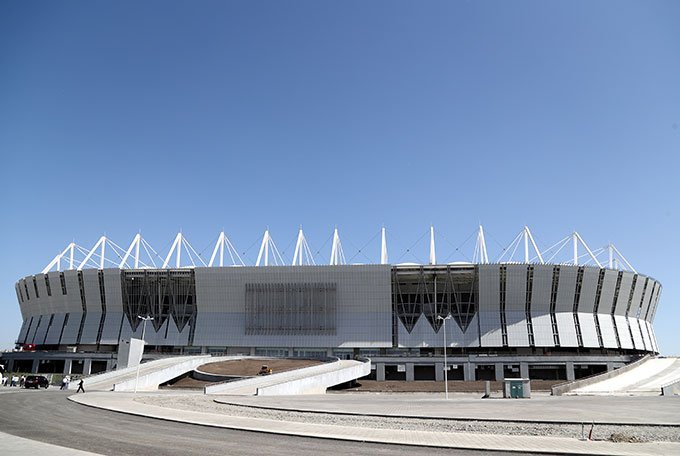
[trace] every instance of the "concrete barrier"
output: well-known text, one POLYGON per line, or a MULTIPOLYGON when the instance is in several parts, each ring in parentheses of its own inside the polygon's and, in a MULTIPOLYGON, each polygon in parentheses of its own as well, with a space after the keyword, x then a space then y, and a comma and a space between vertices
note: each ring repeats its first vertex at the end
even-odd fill
POLYGON ((661 386, 661 392, 662 396, 667 396, 680 395, 680 379, 678 379, 674 381, 661 386))
MULTIPOLYGON (((206 386, 204 389, 205 394, 258 395, 258 390, 304 379, 317 377, 317 380, 307 385, 311 389, 324 392, 326 388, 338 384, 366 375, 370 372, 370 360, 366 359, 361 361, 345 360, 341 361, 334 357, 335 361, 319 365, 266 376, 260 376, 237 381, 206 386), (321 376, 324 374, 329 374, 338 370, 359 364, 367 366, 363 368, 368 372, 359 371, 355 372, 356 377, 350 378, 330 375, 326 377, 321 376), (322 379, 325 383, 324 388, 321 383, 322 379), (337 380, 337 383, 331 383, 337 380)), ((305 384, 303 382, 298 385, 305 384)))
POLYGON ((191 359, 177 360, 179 362, 168 365, 160 366, 153 370, 145 369, 145 372, 141 373, 137 380, 136 369, 134 374, 117 382, 113 385, 113 391, 134 391, 136 386, 137 391, 152 391, 157 390, 159 385, 187 373, 208 362, 218 362, 230 360, 242 359, 242 356, 211 357, 209 354, 205 356, 191 357, 191 359))
POLYGON ((606 380, 613 378, 638 367, 645 362, 652 358, 652 355, 647 355, 642 358, 634 362, 620 368, 600 374, 588 377, 574 381, 555 385, 551 388, 552 395, 556 396, 560 396, 579 388, 585 387, 606 380))
MULTIPOLYGON (((84 389, 106 390, 110 391, 116 381, 129 377, 131 375, 136 375, 137 366, 114 370, 89 376, 84 378, 84 389)), ((197 356, 167 357, 140 364, 140 370, 159 368, 168 364, 177 362, 181 359, 210 359, 211 355, 201 355, 197 356)), ((78 381, 74 380, 77 376, 75 373, 69 386, 69 390, 75 390, 78 386, 78 381)))
MULTIPOLYGON (((260 396, 281 395, 320 394, 324 394, 327 388, 354 380, 370 374, 371 370, 370 361, 364 361, 357 364, 337 366, 340 368, 333 371, 310 376, 281 383, 257 388, 256 395, 260 396)), ((341 361, 338 363, 346 363, 346 361, 341 361)))

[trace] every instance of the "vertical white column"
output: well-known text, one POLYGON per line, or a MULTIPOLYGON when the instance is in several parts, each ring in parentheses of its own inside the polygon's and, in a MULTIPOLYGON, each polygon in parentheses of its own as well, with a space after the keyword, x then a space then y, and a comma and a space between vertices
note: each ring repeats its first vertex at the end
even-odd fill
POLYGON ((429 264, 433 265, 436 264, 435 242, 434 233, 434 228, 431 224, 430 231, 430 249, 429 260, 429 264))
POLYGON ((384 265, 384 264, 388 264, 388 254, 386 242, 386 234, 385 227, 382 227, 381 232, 381 258, 380 263, 384 265))

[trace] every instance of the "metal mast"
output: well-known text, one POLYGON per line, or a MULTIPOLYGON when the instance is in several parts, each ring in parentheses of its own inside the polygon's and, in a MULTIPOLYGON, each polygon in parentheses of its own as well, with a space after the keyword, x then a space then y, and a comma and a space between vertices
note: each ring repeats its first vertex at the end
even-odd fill
POLYGON ((429 264, 431 265, 435 265, 436 263, 435 242, 434 232, 434 228, 431 224, 430 231, 430 243, 429 264))
POLYGON ((300 227, 294 252, 293 260, 291 265, 296 265, 300 266, 305 265, 315 265, 314 259, 303 232, 302 227, 300 227))
POLYGON ((381 232, 381 251, 380 264, 384 264, 382 265, 388 264, 388 254, 386 240, 386 232, 385 227, 382 227, 381 232))
POLYGON ((344 253, 340 240, 337 227, 335 228, 333 236, 331 255, 329 265, 342 265, 346 264, 344 253))

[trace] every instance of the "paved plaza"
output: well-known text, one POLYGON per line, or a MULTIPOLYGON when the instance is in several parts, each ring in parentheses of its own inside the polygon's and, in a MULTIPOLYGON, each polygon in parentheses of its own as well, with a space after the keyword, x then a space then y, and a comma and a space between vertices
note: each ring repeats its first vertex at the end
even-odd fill
MULTIPOLYGON (((243 416, 230 412, 220 413, 220 406, 231 407, 199 394, 164 393, 137 395, 126 393, 93 392, 69 398, 83 405, 135 415, 213 427, 328 439, 446 448, 481 449, 530 453, 628 455, 657 455, 680 454, 680 444, 675 441, 635 443, 615 443, 608 441, 591 441, 565 437, 558 437, 548 433, 538 435, 512 435, 493 433, 439 431, 435 428, 420 430, 371 427, 315 420, 305 422, 247 414, 243 416)), ((611 419, 619 397, 607 407, 598 407, 605 398, 595 398, 587 405, 587 398, 540 398, 520 400, 478 399, 471 397, 453 397, 447 402, 440 395, 397 395, 329 394, 321 396, 304 396, 268 398, 219 397, 220 402, 256 405, 318 412, 379 414, 382 410, 385 415, 434 417, 447 415, 452 418, 470 415, 476 406, 489 418, 520 419, 526 414, 536 413, 537 417, 544 420, 561 416, 561 410, 570 411, 569 402, 573 401, 570 412, 574 417, 578 407, 587 406, 589 412, 601 408, 597 417, 611 419)), ((678 401, 671 397, 667 404, 662 406, 663 411, 648 414, 650 422, 672 421, 678 423, 678 401)), ((652 404, 662 404, 655 398, 645 398, 637 406, 638 411, 653 409, 652 404)), ((635 411, 622 414, 621 422, 633 422, 635 411)), ((635 401, 618 403, 622 410, 635 401)))

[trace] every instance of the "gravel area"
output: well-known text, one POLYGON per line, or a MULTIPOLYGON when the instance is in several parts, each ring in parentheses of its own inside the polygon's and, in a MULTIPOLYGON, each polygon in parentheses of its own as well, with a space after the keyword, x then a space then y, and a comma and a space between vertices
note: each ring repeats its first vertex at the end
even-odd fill
MULTIPOLYGON (((388 417, 352 416, 315 412, 300 412, 262 409, 244 406, 215 403, 212 398, 204 396, 161 395, 157 396, 140 396, 134 400, 150 405, 186 410, 274 420, 382 429, 430 431, 441 432, 467 432, 489 434, 524 435, 581 438, 583 431, 587 437, 591 426, 587 424, 583 430, 581 425, 482 421, 447 419, 423 419, 388 417)), ((669 427, 641 425, 595 425, 592 434, 593 439, 635 443, 655 441, 680 442, 680 426, 669 427)))

